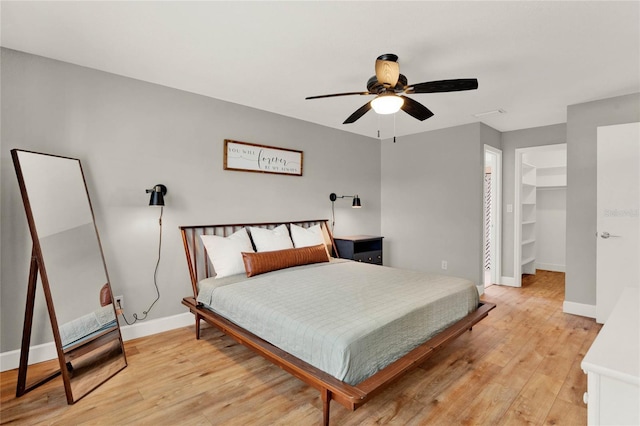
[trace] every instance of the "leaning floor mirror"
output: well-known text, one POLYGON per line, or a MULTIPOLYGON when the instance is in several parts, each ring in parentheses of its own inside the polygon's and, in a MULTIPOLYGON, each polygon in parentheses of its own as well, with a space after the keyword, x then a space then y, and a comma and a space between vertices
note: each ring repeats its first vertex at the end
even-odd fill
POLYGON ((80 160, 71 158, 15 149, 11 151, 33 244, 30 265, 18 380, 16 395, 20 396, 58 375, 62 375, 68 404, 74 403, 127 366, 122 338, 116 316, 106 265, 80 160), (42 285, 60 366, 58 371, 27 385, 28 360, 38 276, 42 285))

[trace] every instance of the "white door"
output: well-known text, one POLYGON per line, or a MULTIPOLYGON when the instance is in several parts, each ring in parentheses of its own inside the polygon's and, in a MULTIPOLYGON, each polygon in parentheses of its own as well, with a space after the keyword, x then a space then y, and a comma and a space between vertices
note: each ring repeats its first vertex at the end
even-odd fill
POLYGON ((598 127, 597 132, 597 264, 596 287, 596 322, 604 323, 618 300, 623 289, 628 286, 639 286, 640 274, 640 122, 620 125, 598 127))

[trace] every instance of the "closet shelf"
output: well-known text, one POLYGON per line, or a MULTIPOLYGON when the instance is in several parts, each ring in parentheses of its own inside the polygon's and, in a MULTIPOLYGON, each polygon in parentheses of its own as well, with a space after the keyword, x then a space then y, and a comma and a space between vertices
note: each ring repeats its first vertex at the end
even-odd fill
POLYGON ((520 213, 519 217, 521 229, 520 244, 520 262, 521 260, 520 273, 535 274, 535 261, 536 237, 535 233, 536 223, 537 192, 536 188, 540 184, 537 173, 537 167, 522 161, 521 166, 519 206, 520 208, 520 213))
POLYGON ((537 189, 540 190, 550 190, 565 189, 567 188, 566 184, 562 185, 543 185, 537 186, 537 189))
POLYGON ((568 166, 564 165, 552 165, 550 166, 537 166, 537 172, 545 174, 546 173, 562 172, 566 172, 568 166))
POLYGON ((535 261, 535 256, 531 256, 531 257, 526 258, 522 260, 521 264, 524 265, 525 265, 534 261, 535 261))

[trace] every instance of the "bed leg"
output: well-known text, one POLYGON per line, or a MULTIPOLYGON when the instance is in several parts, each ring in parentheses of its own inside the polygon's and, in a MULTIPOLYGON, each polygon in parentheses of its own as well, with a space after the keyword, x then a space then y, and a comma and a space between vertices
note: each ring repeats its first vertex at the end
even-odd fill
POLYGON ((197 313, 195 313, 195 323, 196 339, 199 340, 200 338, 200 323, 201 323, 200 319, 200 315, 197 313))
POLYGON ((321 394, 323 405, 323 425, 325 426, 329 426, 330 407, 330 403, 332 396, 331 391, 327 389, 323 389, 322 391, 321 389, 321 394))

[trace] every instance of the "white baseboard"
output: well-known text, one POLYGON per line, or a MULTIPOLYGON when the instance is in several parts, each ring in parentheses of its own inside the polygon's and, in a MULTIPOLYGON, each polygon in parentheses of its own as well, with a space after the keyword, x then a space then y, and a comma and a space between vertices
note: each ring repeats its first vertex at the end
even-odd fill
POLYGON ((564 301, 563 304, 563 312, 565 313, 582 316, 590 318, 596 318, 596 305, 591 305, 583 304, 574 302, 564 301))
POLYGON ((541 263, 535 263, 535 268, 537 269, 549 271, 560 272, 566 272, 566 266, 564 265, 555 264, 541 263))
MULTIPOLYGON (((42 344, 30 347, 29 352, 29 364, 33 364, 46 361, 57 358, 57 353, 55 344, 52 342, 42 344)), ((20 361, 20 349, 1 353, 0 354, 0 371, 2 372, 18 368, 20 361)))
POLYGON ((510 277, 502 276, 501 275, 499 284, 509 286, 516 287, 515 283, 515 279, 514 277, 510 277))
MULTIPOLYGON (((130 325, 121 326, 121 333, 124 341, 131 340, 195 324, 195 320, 193 314, 185 313, 130 325)), ((54 342, 51 342, 30 347, 29 352, 29 365, 57 358, 57 352, 54 342)), ((20 349, 16 350, 0 353, 0 371, 5 371, 17 368, 19 367, 20 353, 20 349)))
POLYGON ((191 325, 195 325, 195 318, 193 314, 188 312, 161 318, 146 322, 142 322, 135 324, 122 326, 121 331, 124 341, 132 340, 138 338, 148 336, 175 329, 191 325))

